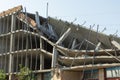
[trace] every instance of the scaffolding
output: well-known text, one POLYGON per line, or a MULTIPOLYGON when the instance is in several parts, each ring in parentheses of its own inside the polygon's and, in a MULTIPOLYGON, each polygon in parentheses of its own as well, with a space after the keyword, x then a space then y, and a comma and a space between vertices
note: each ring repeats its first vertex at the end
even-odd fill
POLYGON ((73 80, 73 79, 78 80, 83 80, 84 78, 84 74, 86 70, 91 70, 91 76, 93 76, 94 69, 100 69, 99 73, 102 74, 98 78, 102 80, 105 80, 104 75, 104 68, 112 67, 116 66, 120 66, 119 61, 120 63, 120 58, 119 54, 120 50, 120 39, 113 36, 108 36, 97 31, 93 31, 91 25, 89 30, 80 25, 75 25, 71 23, 66 22, 59 20, 54 19, 50 17, 46 19, 40 16, 39 15, 37 11, 36 14, 31 14, 23 10, 22 6, 17 6, 19 7, 16 7, 0 13, 0 69, 4 70, 6 74, 7 76, 8 74, 7 80, 14 80, 16 74, 18 74, 20 70, 20 65, 27 67, 31 70, 33 74, 36 74, 37 80, 73 80), (49 79, 45 79, 47 74, 48 73, 52 76, 47 78, 49 79))

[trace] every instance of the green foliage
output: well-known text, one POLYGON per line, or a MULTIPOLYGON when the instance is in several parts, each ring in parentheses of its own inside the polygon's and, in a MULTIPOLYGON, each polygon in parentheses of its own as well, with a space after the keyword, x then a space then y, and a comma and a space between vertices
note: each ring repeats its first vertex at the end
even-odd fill
POLYGON ((32 74, 32 71, 27 67, 22 67, 20 64, 20 73, 17 75, 19 80, 34 80, 34 78, 32 74))
POLYGON ((0 70, 0 80, 6 80, 6 75, 4 71, 2 70, 0 70))

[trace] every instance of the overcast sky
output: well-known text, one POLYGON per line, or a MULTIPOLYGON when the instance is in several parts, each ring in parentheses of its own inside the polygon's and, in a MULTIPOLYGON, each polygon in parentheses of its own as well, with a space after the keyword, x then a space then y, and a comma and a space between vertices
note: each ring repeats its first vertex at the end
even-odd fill
MULTIPOLYGON (((47 1, 49 4, 49 10, 48 12, 49 16, 59 19, 66 20, 70 22, 73 22, 76 18, 75 24, 83 24, 86 20, 86 22, 85 26, 89 28, 89 25, 94 25, 92 24, 100 25, 99 31, 102 31, 105 27, 107 28, 104 32, 104 33, 109 34, 114 34, 118 29, 118 33, 117 33, 120 37, 120 0, 1 0, 0 5, 0 12, 1 12, 8 9, 18 5, 22 5, 27 8, 27 12, 35 13, 35 11, 38 11, 40 16, 46 17, 46 9, 47 1)), ((92 29, 96 30, 96 26, 92 29)))

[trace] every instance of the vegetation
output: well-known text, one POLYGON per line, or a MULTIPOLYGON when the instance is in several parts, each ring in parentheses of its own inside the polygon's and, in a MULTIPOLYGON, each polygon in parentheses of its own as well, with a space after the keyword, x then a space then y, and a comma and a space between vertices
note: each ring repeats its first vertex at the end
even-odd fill
POLYGON ((2 70, 0 70, 0 80, 6 80, 6 75, 4 71, 2 70))
MULTIPOLYGON (((20 71, 18 75, 17 73, 17 80, 36 80, 33 74, 32 75, 32 71, 27 67, 22 67, 20 64, 20 71)), ((6 80, 6 75, 4 71, 5 70, 0 70, 0 80, 6 80)))
POLYGON ((20 73, 17 75, 19 80, 35 80, 31 70, 27 67, 22 67, 20 64, 20 73))

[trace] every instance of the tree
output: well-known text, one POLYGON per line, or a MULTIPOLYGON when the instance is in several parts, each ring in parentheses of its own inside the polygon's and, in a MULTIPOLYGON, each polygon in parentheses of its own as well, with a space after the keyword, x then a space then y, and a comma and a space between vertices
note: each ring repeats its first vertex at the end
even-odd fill
POLYGON ((32 74, 32 71, 27 67, 22 67, 20 64, 20 73, 16 76, 18 76, 18 80, 34 80, 34 78, 32 74))
POLYGON ((0 70, 0 80, 6 80, 6 75, 4 71, 2 70, 0 70))

